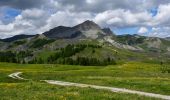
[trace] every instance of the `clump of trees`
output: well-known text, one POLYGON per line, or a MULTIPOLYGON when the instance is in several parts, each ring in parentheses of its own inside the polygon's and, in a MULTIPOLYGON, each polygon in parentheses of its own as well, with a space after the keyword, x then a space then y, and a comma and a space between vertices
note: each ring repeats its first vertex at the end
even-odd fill
POLYGON ((103 66, 112 64, 116 64, 115 60, 109 57, 105 59, 101 60, 100 60, 96 58, 90 57, 77 57, 73 59, 72 56, 82 51, 86 48, 88 47, 93 48, 92 53, 95 53, 95 48, 102 48, 102 46, 96 45, 87 44, 83 44, 73 45, 70 44, 68 45, 64 48, 57 49, 58 53, 57 51, 54 55, 52 55, 46 59, 48 60, 46 61, 42 60, 44 59, 39 58, 35 58, 31 61, 28 63, 35 64, 42 64, 48 62, 46 63, 53 64, 62 64, 75 65, 92 66, 103 66))
POLYGON ((91 66, 99 66, 112 65, 110 64, 115 65, 116 64, 115 60, 110 58, 108 58, 103 60, 99 60, 96 58, 82 57, 77 57, 77 59, 73 60, 75 59, 70 58, 66 58, 64 59, 59 61, 60 64, 63 64, 76 65, 91 66))
POLYGON ((55 54, 49 57, 47 60, 48 63, 55 63, 62 64, 77 65, 82 65, 87 66, 91 65, 92 66, 96 66, 101 65, 99 66, 111 64, 116 64, 115 60, 110 58, 109 58, 102 60, 102 61, 96 58, 90 57, 78 57, 75 59, 71 58, 71 56, 76 55, 74 54, 81 52, 79 51, 83 51, 85 48, 89 47, 93 48, 92 54, 93 53, 95 53, 95 50, 93 49, 98 48, 102 48, 101 46, 97 45, 89 45, 82 44, 78 45, 68 45, 64 48, 62 48, 55 54))
POLYGON ((16 41, 12 44, 17 45, 21 45, 27 42, 25 41, 27 40, 20 40, 16 41))
POLYGON ((77 53, 81 52, 82 51, 86 48, 88 47, 95 48, 101 48, 101 46, 97 45, 81 45, 83 44, 77 45, 69 45, 71 44, 68 45, 64 48, 59 49, 58 52, 53 55, 49 57, 47 62, 52 63, 56 61, 57 59, 62 58, 70 57, 76 54, 77 53))
POLYGON ((115 60, 113 58, 107 57, 109 58, 98 59, 94 57, 73 57, 75 58, 71 57, 78 53, 82 51, 86 48, 88 47, 92 48, 92 53, 93 53, 97 52, 94 50, 97 48, 102 48, 102 47, 98 45, 84 44, 72 45, 70 44, 63 48, 57 49, 57 52, 53 55, 52 55, 45 60, 41 58, 36 58, 36 57, 30 61, 29 62, 25 61, 25 58, 28 57, 32 57, 34 56, 31 51, 22 51, 14 52, 10 51, 4 52, 0 52, 0 62, 20 63, 40 64, 48 63, 49 64, 61 64, 76 65, 93 66, 103 66, 112 64, 116 64, 115 60))
POLYGON ((50 43, 54 42, 56 40, 50 39, 37 39, 37 41, 36 39, 30 47, 33 48, 38 48, 50 43))
POLYGON ((31 51, 27 50, 28 51, 22 51, 16 52, 16 55, 17 63, 26 63, 26 61, 24 59, 27 57, 32 57, 33 55, 31 51))
POLYGON ((44 64, 45 62, 42 58, 36 59, 38 58, 35 58, 27 63, 32 64, 44 64))
POLYGON ((16 54, 10 51, 6 51, 8 52, 0 52, 0 62, 6 62, 17 63, 16 54))
POLYGON ((33 56, 30 51, 21 51, 17 52, 7 51, 5 52, 0 52, 0 62, 4 62, 17 63, 25 63, 25 62, 24 58, 29 56, 33 56))
POLYGON ((84 45, 86 44, 82 45, 84 44, 76 45, 69 45, 71 44, 68 45, 64 48, 59 49, 58 52, 53 55, 49 57, 47 62, 52 63, 54 63, 56 60, 61 59, 62 59, 73 56, 74 55, 77 53, 81 52, 82 51, 86 48, 88 47, 95 48, 101 48, 101 46, 95 45, 84 45))

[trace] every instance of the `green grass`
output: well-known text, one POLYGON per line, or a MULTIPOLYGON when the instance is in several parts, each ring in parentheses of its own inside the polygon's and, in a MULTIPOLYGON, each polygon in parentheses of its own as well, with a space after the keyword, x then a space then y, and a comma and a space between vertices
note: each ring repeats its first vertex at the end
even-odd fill
POLYGON ((121 65, 99 66, 100 67, 94 66, 79 66, 63 65, 41 64, 18 64, 4 63, 0 63, 0 96, 5 100, 9 100, 12 98, 18 100, 22 98, 31 99, 42 100, 42 98, 52 100, 57 99, 62 100, 64 99, 68 100, 91 100, 106 99, 127 100, 131 99, 136 100, 151 100, 155 98, 147 98, 142 96, 132 95, 121 93, 114 93, 107 91, 101 90, 97 90, 89 88, 65 87, 49 85, 48 84, 39 82, 39 80, 56 80, 72 82, 91 84, 104 86, 108 86, 124 88, 141 91, 162 94, 166 95, 170 95, 170 73, 162 73, 161 70, 162 67, 158 64, 149 63, 133 62, 129 62, 121 65), (29 79, 32 79, 32 81, 20 81, 8 78, 7 75, 19 71, 23 72, 22 77, 29 79), (62 97, 66 97, 64 98, 62 99, 62 97))
POLYGON ((127 100, 131 99, 136 100, 159 100, 157 99, 151 98, 128 94, 114 93, 107 91, 103 90, 99 90, 88 88, 67 87, 60 86, 50 85, 44 83, 34 82, 29 82, 25 83, 12 83, 0 84, 0 92, 1 100, 40 100, 115 100, 113 99, 120 100, 127 100))
POLYGON ((45 50, 37 54, 37 58, 40 59, 41 57, 42 60, 47 61, 48 57, 50 57, 50 56, 55 54, 56 52, 57 51, 53 51, 45 50))

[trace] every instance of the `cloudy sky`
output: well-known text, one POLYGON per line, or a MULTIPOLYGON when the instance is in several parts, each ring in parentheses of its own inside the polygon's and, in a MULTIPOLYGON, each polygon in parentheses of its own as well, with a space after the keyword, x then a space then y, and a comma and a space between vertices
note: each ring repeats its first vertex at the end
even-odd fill
POLYGON ((62 25, 69 26, 73 26, 86 20, 92 20, 98 24, 102 27, 109 27, 117 34, 137 34, 150 36, 163 37, 170 37, 170 0, 0 0, 0 38, 4 38, 19 34, 40 34, 52 28, 62 25))

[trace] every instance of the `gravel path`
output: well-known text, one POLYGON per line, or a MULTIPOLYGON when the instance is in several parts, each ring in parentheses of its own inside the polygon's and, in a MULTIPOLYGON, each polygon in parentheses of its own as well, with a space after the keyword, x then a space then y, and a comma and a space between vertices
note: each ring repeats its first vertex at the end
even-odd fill
MULTIPOLYGON (((114 92, 127 93, 131 94, 135 94, 143 96, 152 97, 166 100, 170 100, 170 96, 166 95, 157 94, 144 92, 132 90, 121 88, 108 87, 104 86, 91 85, 87 84, 76 83, 68 82, 59 81, 51 80, 42 80, 45 82, 49 84, 57 85, 66 86, 72 86, 81 87, 83 88, 88 87, 96 89, 108 90, 114 92)), ((23 73, 21 72, 17 72, 15 73, 11 74, 8 76, 15 79, 24 80, 28 80, 18 76, 23 73)))

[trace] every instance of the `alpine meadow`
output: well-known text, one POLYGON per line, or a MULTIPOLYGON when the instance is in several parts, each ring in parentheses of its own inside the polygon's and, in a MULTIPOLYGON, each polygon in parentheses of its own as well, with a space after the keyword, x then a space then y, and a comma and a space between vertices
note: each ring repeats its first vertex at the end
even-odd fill
POLYGON ((73 0, 9 0, 2 0, 0 3, 0 100, 170 100, 170 23, 170 1, 166 0, 162 1, 149 0, 151 1, 141 0, 73 0))

